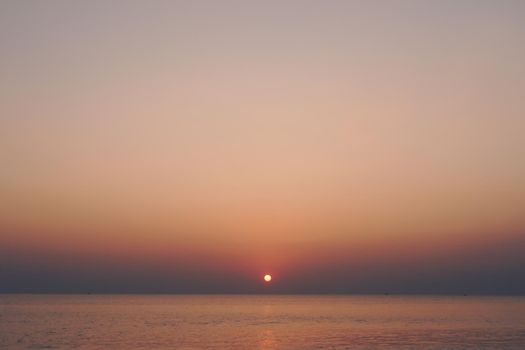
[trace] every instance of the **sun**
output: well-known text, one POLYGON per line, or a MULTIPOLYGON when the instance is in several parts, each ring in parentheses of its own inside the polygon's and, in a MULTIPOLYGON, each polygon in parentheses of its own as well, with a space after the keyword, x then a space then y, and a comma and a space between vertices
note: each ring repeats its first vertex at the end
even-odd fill
POLYGON ((264 277, 264 281, 266 282, 270 282, 272 280, 272 276, 268 274, 267 273, 264 277))

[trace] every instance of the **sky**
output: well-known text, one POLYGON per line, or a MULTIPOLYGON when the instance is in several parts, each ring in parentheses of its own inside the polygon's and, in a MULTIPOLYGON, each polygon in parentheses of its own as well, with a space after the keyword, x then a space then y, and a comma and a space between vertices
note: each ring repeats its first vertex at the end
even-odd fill
POLYGON ((525 1, 287 1, 42 1, 4 0, 0 2, 0 292, 9 293, 427 293, 525 294, 525 1), (261 281, 267 272, 274 277, 270 284, 261 281))

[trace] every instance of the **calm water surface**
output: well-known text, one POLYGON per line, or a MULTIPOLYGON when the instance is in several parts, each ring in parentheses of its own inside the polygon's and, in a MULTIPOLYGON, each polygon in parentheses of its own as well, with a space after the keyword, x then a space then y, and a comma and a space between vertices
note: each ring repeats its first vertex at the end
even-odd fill
POLYGON ((126 295, 0 295, 0 349, 33 349, 46 348, 69 349, 470 349, 525 349, 525 297, 445 297, 381 296, 150 296, 126 295))

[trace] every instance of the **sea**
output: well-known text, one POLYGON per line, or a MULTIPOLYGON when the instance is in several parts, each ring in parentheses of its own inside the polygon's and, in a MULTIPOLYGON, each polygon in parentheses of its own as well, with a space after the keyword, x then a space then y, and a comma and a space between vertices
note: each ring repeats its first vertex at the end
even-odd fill
POLYGON ((455 296, 408 296, 386 295, 377 296, 303 295, 4 295, 0 295, 0 349, 302 349, 525 349, 525 297, 455 296))

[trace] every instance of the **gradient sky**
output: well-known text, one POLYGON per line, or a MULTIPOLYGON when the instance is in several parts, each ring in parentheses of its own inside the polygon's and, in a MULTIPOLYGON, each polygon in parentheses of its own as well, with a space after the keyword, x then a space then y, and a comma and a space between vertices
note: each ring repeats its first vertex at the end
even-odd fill
POLYGON ((472 293, 525 294, 525 1, 37 1, 0 1, 0 292, 191 292, 472 293), (260 283, 265 272, 275 277, 269 287, 260 283))

